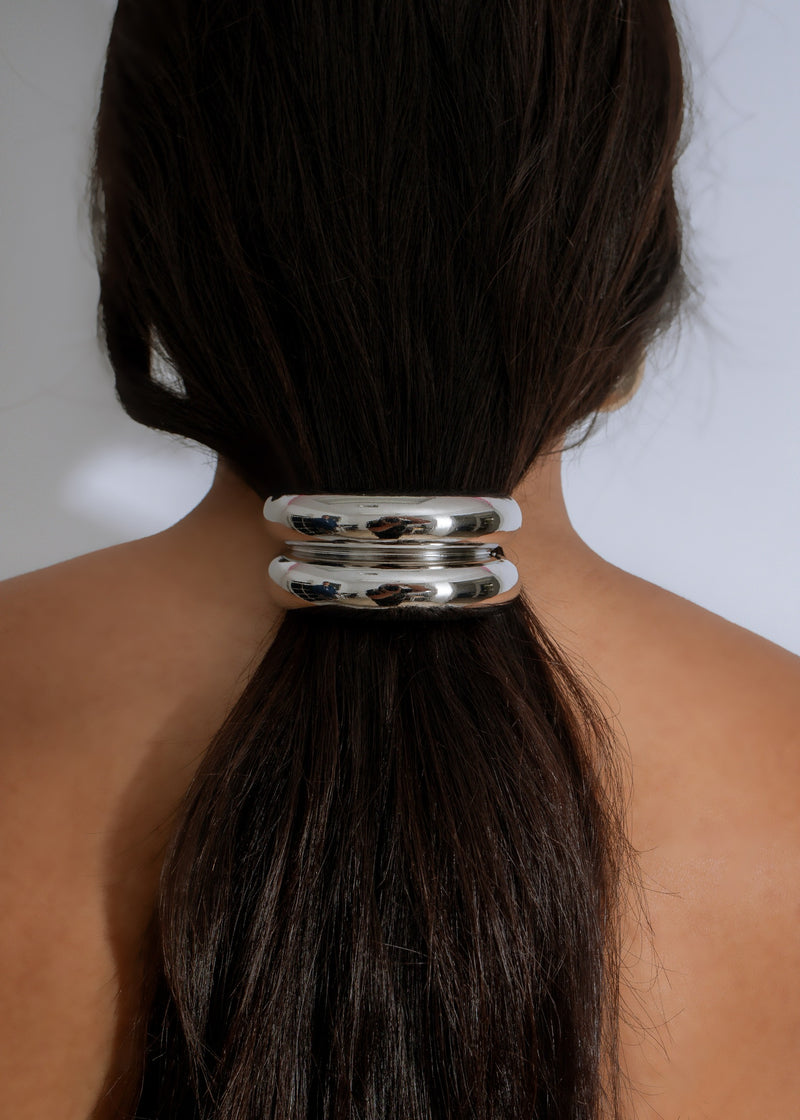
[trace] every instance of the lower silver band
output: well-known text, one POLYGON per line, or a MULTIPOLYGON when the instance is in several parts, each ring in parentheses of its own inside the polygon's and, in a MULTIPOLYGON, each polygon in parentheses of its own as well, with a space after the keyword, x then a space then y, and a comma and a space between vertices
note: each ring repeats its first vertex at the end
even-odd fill
POLYGON ((295 599, 315 604, 336 604, 359 608, 456 605, 463 606, 505 602, 518 594, 518 573, 514 564, 504 558, 493 558, 477 564, 464 564, 452 567, 409 568, 404 566, 349 567, 345 565, 296 559, 285 554, 274 558, 269 567, 269 575, 276 585, 295 599))

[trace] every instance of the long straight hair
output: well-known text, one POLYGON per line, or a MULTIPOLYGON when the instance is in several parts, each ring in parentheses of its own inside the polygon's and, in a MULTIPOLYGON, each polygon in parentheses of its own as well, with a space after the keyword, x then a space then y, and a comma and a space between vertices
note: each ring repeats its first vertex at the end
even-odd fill
MULTIPOLYGON (((415 0, 383 4, 336 0, 120 0, 112 24, 96 126, 91 190, 100 286, 99 325, 123 408, 140 423, 198 441, 217 452, 257 494, 328 492, 508 494, 555 441, 592 417, 675 313, 683 287, 680 228, 672 182, 684 111, 680 51, 668 0, 415 0)), ((572 1120, 621 1116, 623 1080, 619 1057, 621 918, 635 878, 612 731, 594 695, 543 628, 525 595, 496 608, 358 612, 336 607, 288 612, 200 762, 168 841, 149 939, 126 1114, 145 1120, 572 1120)))

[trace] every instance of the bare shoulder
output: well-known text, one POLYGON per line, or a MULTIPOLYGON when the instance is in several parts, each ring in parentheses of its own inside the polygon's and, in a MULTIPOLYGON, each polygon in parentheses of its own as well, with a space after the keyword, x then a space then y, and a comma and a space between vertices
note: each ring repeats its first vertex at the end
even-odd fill
POLYGON ((226 610, 174 566, 152 537, 108 548, 0 582, 0 705, 4 715, 0 741, 0 759, 8 781, 0 787, 0 837, 20 853, 33 851, 35 835, 62 877, 84 872, 96 860, 98 845, 126 819, 144 836, 181 798, 208 743, 241 691, 257 653, 258 624, 226 610), (26 812, 39 822, 38 833, 23 826, 26 812), (68 834, 74 841, 71 847, 59 842, 68 834))
POLYGON ((640 749, 664 751, 666 743, 696 751, 695 763, 712 765, 721 776, 740 765, 757 763, 760 775, 771 762, 786 768, 782 777, 800 777, 800 656, 678 595, 609 565, 590 615, 573 637, 581 660, 585 658, 590 677, 607 684, 611 704, 624 725, 635 732, 640 749))
POLYGON ((241 687, 241 677, 260 648, 272 621, 252 596, 240 604, 233 602, 228 579, 208 580, 206 572, 192 569, 172 554, 169 534, 164 533, 115 545, 0 582, 0 692, 10 718, 14 714, 18 731, 43 729, 55 722, 66 735, 70 719, 87 731, 87 717, 101 736, 105 720, 141 727, 150 710, 156 718, 193 692, 205 697, 223 709, 241 687))
POLYGON ((57 714, 61 722, 81 704, 89 704, 101 718, 107 698, 108 671, 115 670, 120 678, 140 660, 133 655, 137 634, 130 626, 130 618, 151 616, 150 610, 141 610, 156 591, 154 582, 134 579, 135 555, 127 544, 90 553, 0 582, 0 661, 4 704, 20 718, 17 730, 35 729, 57 714))
POLYGON ((794 1060, 800 1022, 800 947, 796 938, 800 891, 800 657, 666 590, 624 574, 611 580, 607 601, 584 644, 591 674, 607 681, 607 696, 627 740, 631 764, 630 835, 638 853, 651 929, 650 939, 636 923, 630 930, 624 1047, 626 1066, 640 1094, 634 1115, 671 1118, 698 1115, 714 1120, 789 1114, 800 1093, 800 1070, 794 1060))
POLYGON ((590 673, 603 687, 629 747, 633 773, 633 813, 640 849, 662 853, 661 858, 713 859, 719 880, 729 873, 735 886, 737 870, 763 856, 759 882, 766 891, 770 873, 788 876, 786 888, 794 891, 794 906, 800 901, 800 656, 662 588, 622 572, 612 576, 601 612, 586 631, 584 647, 590 673))
POLYGON ((64 1115, 88 1117, 111 1061, 119 987, 117 926, 100 885, 108 881, 109 820, 125 812, 125 790, 136 770, 125 762, 119 723, 119 694, 111 701, 109 685, 113 679, 110 664, 132 646, 115 640, 116 621, 97 580, 109 580, 110 564, 88 555, 0 582, 0 705, 4 714, 0 739, 0 844, 5 855, 0 875, 0 1073, 8 1106, 15 1115, 32 1116, 56 1109, 64 1115))
POLYGON ((151 914, 168 824, 210 739, 233 701, 249 638, 221 611, 195 609, 207 599, 170 571, 152 547, 137 541, 106 549, 0 582, 0 846, 5 856, 0 872, 0 1076, 7 1106, 14 1115, 89 1116, 109 1073, 125 1063, 124 1039, 136 1005, 138 953, 151 914))

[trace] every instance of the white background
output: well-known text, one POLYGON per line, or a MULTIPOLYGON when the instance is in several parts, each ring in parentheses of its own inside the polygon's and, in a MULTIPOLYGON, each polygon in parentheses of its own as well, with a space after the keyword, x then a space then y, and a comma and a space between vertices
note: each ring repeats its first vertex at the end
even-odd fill
MULTIPOLYGON (((800 102, 800 2, 790 0, 691 0, 690 16, 677 8, 693 76, 694 124, 681 172, 688 244, 704 302, 650 361, 644 386, 631 404, 615 415, 565 465, 565 490, 572 521, 587 542, 606 558, 800 654, 800 382, 795 340, 799 298, 800 102)), ((112 4, 105 0, 0 0, 0 580, 173 525, 206 494, 214 471, 210 452, 134 424, 115 401, 111 372, 94 341, 97 283, 84 204, 91 131, 112 4)))

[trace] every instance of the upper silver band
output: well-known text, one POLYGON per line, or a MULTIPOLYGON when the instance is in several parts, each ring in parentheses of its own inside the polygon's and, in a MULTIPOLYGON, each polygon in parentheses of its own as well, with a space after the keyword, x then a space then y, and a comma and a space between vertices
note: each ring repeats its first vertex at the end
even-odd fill
POLYGON ((445 496, 431 497, 323 494, 319 495, 286 495, 268 498, 264 505, 264 516, 267 521, 287 528, 305 536, 346 536, 356 539, 380 540, 461 538, 470 540, 500 531, 515 531, 522 523, 520 507, 513 498, 445 496))
POLYGON ((268 574, 287 605, 336 603, 357 608, 458 605, 463 606, 505 602, 519 594, 518 572, 497 544, 481 539, 489 532, 511 532, 522 525, 520 506, 513 499, 488 497, 408 497, 333 494, 272 496, 264 503, 264 516, 270 524, 294 531, 300 537, 284 541, 285 552, 271 561, 268 574))

